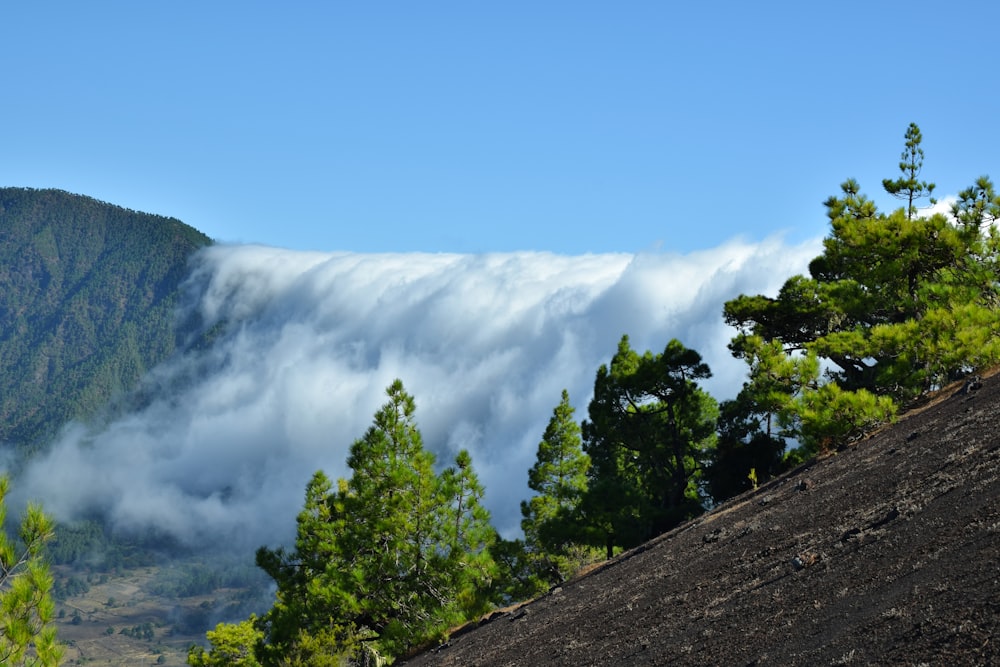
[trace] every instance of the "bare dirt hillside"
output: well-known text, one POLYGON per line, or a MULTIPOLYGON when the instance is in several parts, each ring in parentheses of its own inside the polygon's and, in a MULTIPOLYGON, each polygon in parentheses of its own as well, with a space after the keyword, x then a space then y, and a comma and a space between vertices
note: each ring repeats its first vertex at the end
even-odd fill
POLYGON ((618 558, 516 610, 495 614, 472 630, 453 636, 449 643, 405 662, 410 666, 589 665, 1000 665, 1000 376, 992 376, 976 390, 949 389, 932 404, 902 417, 897 424, 847 449, 812 462, 618 558))

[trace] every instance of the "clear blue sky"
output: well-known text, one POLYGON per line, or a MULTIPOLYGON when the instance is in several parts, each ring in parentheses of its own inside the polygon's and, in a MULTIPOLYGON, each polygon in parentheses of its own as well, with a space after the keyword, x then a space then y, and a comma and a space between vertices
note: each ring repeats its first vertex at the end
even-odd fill
POLYGON ((545 250, 568 254, 659 249, 684 252, 714 246, 737 235, 758 239, 785 230, 792 241, 826 233, 822 202, 848 176, 857 177, 868 194, 879 195, 881 178, 894 176, 908 122, 921 125, 927 157, 924 173, 942 195, 954 193, 985 172, 1000 180, 1000 80, 995 36, 1000 2, 582 2, 48 2, 8 2, 3 9, 0 186, 59 187, 139 210, 174 216, 223 241, 256 242, 296 249, 471 252, 545 250))

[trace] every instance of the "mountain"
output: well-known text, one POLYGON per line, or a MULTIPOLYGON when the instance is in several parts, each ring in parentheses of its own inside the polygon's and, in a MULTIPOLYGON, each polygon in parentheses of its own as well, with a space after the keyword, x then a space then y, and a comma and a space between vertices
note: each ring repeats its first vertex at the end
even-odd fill
POLYGON ((473 629, 455 631, 448 643, 403 663, 411 666, 536 665, 844 665, 848 664, 973 665, 1000 664, 1000 521, 1000 375, 949 387, 921 409, 911 411, 896 424, 848 448, 811 462, 579 577, 522 606, 494 613, 473 629))
POLYGON ((0 188, 0 442, 27 448, 37 445, 69 420, 89 416, 132 387, 147 369, 169 356, 177 346, 180 333, 174 319, 179 289, 191 253, 211 242, 207 236, 175 219, 133 211, 86 197, 52 189, 0 188))

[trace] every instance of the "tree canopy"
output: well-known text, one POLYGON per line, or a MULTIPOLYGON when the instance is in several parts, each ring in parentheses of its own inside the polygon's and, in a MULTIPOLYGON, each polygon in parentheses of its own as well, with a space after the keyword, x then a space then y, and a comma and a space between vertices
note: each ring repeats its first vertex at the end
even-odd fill
MULTIPOLYGON (((55 605, 51 596, 53 581, 43 550, 44 545, 53 536, 54 523, 37 504, 29 504, 21 520, 16 539, 12 539, 5 531, 0 531, 0 664, 16 666, 47 667, 59 664, 63 651, 56 638, 55 620, 55 605)), ((4 475, 0 480, 0 525, 6 525, 6 499, 9 489, 9 479, 4 475)))
POLYGON ((1000 239, 993 225, 1000 203, 988 178, 982 177, 960 195, 949 216, 935 212, 918 216, 914 202, 932 191, 933 185, 917 180, 923 161, 920 128, 911 123, 900 167, 903 178, 882 183, 888 193, 906 199, 907 207, 883 213, 852 178, 841 184, 841 193, 825 201, 831 229, 822 254, 811 262, 808 276, 789 277, 776 297, 742 295, 724 304, 724 318, 738 331, 729 348, 752 366, 748 396, 754 396, 760 412, 777 412, 789 434, 811 449, 848 440, 874 424, 891 418, 898 406, 926 392, 1000 359, 1000 262, 1000 239), (824 371, 822 380, 814 361, 780 377, 753 369, 778 365, 780 355, 801 363, 815 357, 824 371))
POLYGON ((581 428, 574 418, 575 411, 570 403, 568 392, 564 389, 537 449, 536 461, 528 473, 528 487, 537 494, 521 504, 522 520, 521 525, 528 557, 532 562, 531 573, 539 579, 538 589, 561 583, 575 572, 589 557, 589 553, 578 544, 579 531, 577 527, 579 506, 587 489, 587 473, 590 467, 590 459, 582 448, 581 428))
POLYGON ((215 629, 207 632, 206 636, 212 647, 210 652, 199 646, 192 646, 188 654, 188 664, 194 667, 261 667, 255 655, 255 647, 263 638, 263 632, 256 627, 257 616, 252 615, 249 619, 237 624, 219 623, 215 629))
MULTIPOLYGON (((917 210, 916 201, 925 196, 929 197, 935 188, 935 184, 919 180, 923 164, 924 152, 921 147, 922 139, 922 134, 916 123, 910 123, 905 134, 905 147, 901 155, 899 165, 901 176, 896 179, 885 179, 881 182, 886 192, 907 202, 905 210, 908 219, 912 219, 917 210)), ((932 204, 936 203, 936 199, 930 198, 932 204)))
POLYGON ((453 465, 437 475, 432 454, 423 448, 421 435, 415 423, 415 402, 397 379, 387 390, 389 400, 376 414, 371 428, 352 445, 348 462, 353 474, 334 487, 322 471, 317 471, 309 483, 293 550, 260 548, 257 563, 278 585, 275 606, 257 624, 264 634, 257 653, 262 665, 280 664, 291 655, 307 664, 365 654, 398 655, 408 648, 442 634, 451 625, 487 608, 486 592, 496 569, 489 548, 494 536, 486 509, 480 503, 483 493, 467 451, 459 452, 453 465))
POLYGON ((615 546, 632 547, 670 528, 703 510, 698 484, 703 461, 715 442, 716 401, 697 385, 697 380, 710 377, 710 371, 697 352, 672 339, 659 355, 648 351, 641 356, 631 348, 627 334, 622 338, 610 365, 602 365, 598 371, 588 420, 583 423, 584 448, 591 460, 588 489, 581 505, 582 519, 588 530, 591 543, 605 547, 609 557, 615 546))

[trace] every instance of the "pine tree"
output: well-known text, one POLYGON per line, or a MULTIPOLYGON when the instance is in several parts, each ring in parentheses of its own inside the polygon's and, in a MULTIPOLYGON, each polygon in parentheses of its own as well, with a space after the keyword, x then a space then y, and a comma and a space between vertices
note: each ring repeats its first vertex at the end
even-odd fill
POLYGON ((432 453, 425 450, 415 420, 415 403, 398 379, 387 390, 389 401, 376 413, 371 427, 351 447, 348 463, 352 471, 351 479, 339 481, 336 491, 322 472, 317 472, 307 487, 305 506, 298 519, 298 531, 294 551, 259 549, 256 562, 278 583, 276 604, 257 624, 265 632, 259 656, 263 665, 277 664, 291 655, 304 664, 335 664, 346 656, 399 655, 408 648, 445 632, 449 626, 483 609, 494 568, 490 547, 495 534, 481 501, 483 492, 467 452, 460 452, 453 466, 437 476, 432 453))
MULTIPOLYGON (((1000 361, 1000 239, 990 223, 1000 211, 1000 203, 988 178, 983 177, 961 195, 952 211, 957 225, 943 215, 915 216, 914 200, 930 193, 934 186, 917 180, 923 157, 919 129, 911 123, 900 167, 905 178, 883 182, 888 191, 907 200, 907 208, 882 214, 851 179, 841 185, 841 194, 825 201, 832 231, 823 242, 824 252, 810 263, 808 276, 792 276, 775 297, 743 295, 724 304, 725 320, 739 331, 730 348, 740 357, 752 340, 759 350, 778 349, 791 360, 813 357, 828 365, 823 381, 791 389, 782 410, 787 434, 798 438, 808 451, 841 444, 874 424, 891 419, 898 405, 981 367, 1000 361)), ((766 401, 766 377, 751 378, 751 395, 766 401)))
MULTIPOLYGON (((901 155, 899 166, 902 176, 896 180, 883 179, 883 187, 888 193, 907 202, 906 213, 907 219, 912 219, 916 213, 915 201, 925 196, 929 197, 935 188, 935 184, 918 180, 923 164, 924 152, 920 145, 922 141, 922 134, 916 123, 910 123, 905 134, 905 147, 901 155)), ((935 199, 930 198, 931 204, 937 203, 935 199)))
POLYGON ((188 653, 187 662, 194 667, 261 667, 255 655, 255 647, 263 637, 263 633, 255 627, 257 618, 254 614, 249 619, 235 624, 219 623, 215 629, 206 633, 206 637, 212 647, 208 652, 199 646, 192 646, 188 653))
POLYGON ((343 540, 349 522, 341 499, 346 490, 346 483, 335 493, 327 476, 318 470, 307 485, 303 510, 298 515, 294 550, 259 548, 256 557, 257 563, 277 584, 275 605, 254 624, 263 635, 255 654, 262 665, 278 665, 285 659, 291 664, 315 664, 325 658, 336 664, 357 650, 360 640, 367 637, 355 621, 361 609, 350 569, 344 566, 350 558, 343 540))
POLYGON ((390 652, 430 629, 436 622, 434 611, 441 603, 436 579, 444 564, 437 547, 443 540, 439 512, 444 500, 434 468, 434 456, 423 448, 421 435, 415 424, 415 402, 397 379, 387 390, 389 401, 376 413, 373 424, 361 439, 352 444, 348 464, 353 473, 343 500, 350 525, 345 532, 352 558, 352 574, 359 584, 356 596, 363 609, 358 620, 378 635, 390 652))
POLYGON ((459 622, 485 612, 488 608, 492 583, 499 575, 498 568, 493 559, 491 547, 496 537, 496 532, 491 525, 489 513, 482 504, 485 490, 473 469, 471 456, 467 450, 461 450, 457 455, 453 466, 445 470, 441 477, 443 500, 441 520, 444 528, 443 544, 448 553, 447 566, 444 571, 450 580, 442 586, 443 590, 450 590, 454 608, 452 620, 459 622))
POLYGON ((703 464, 714 446, 717 404, 695 381, 709 377, 710 371, 697 352, 672 339, 661 354, 645 353, 642 357, 630 348, 628 337, 624 335, 610 366, 602 365, 596 377, 594 395, 589 407, 589 420, 583 423, 584 448, 591 460, 588 489, 580 508, 589 530, 591 543, 604 546, 609 558, 615 546, 631 547, 669 529, 703 510, 698 484, 703 464))
POLYGON ((981 231, 984 226, 990 226, 989 232, 995 231, 991 229, 1000 218, 1000 195, 995 190, 994 185, 988 177, 980 176, 973 185, 959 193, 957 201, 952 205, 951 210, 953 217, 965 228, 969 229, 973 233, 981 231))
MULTIPOLYGON (((43 551, 44 544, 54 536, 54 523, 37 504, 30 504, 23 515, 18 533, 18 540, 11 539, 4 531, 0 531, 0 665, 49 667, 59 664, 63 651, 56 638, 55 617, 55 605, 50 594, 53 582, 43 551)), ((9 489, 9 479, 3 475, 0 479, 0 525, 4 524, 6 517, 6 499, 9 489)))
POLYGON ((785 459, 786 439, 796 437, 789 427, 796 398, 814 386, 819 376, 819 365, 815 354, 787 356, 778 341, 766 341, 758 336, 737 336, 729 346, 734 355, 746 361, 750 367, 748 380, 735 398, 721 403, 718 425, 718 440, 705 476, 708 492, 717 503, 759 484, 782 472, 796 460, 795 454, 785 459), (752 470, 754 480, 749 479, 752 470))
POLYGON ((490 554, 497 567, 497 575, 489 589, 490 599, 499 606, 506 606, 515 602, 531 599, 548 588, 548 582, 540 576, 536 553, 529 550, 524 539, 506 539, 496 533, 490 548, 490 554))
POLYGON ((577 510, 587 486, 587 471, 590 466, 590 459, 583 451, 580 425, 574 420, 574 408, 570 405, 568 392, 564 388, 561 398, 538 446, 535 465, 529 470, 529 487, 537 493, 530 500, 521 502, 522 522, 526 549, 533 557, 535 571, 546 585, 560 584, 591 557, 585 549, 577 545, 579 535, 577 510))

